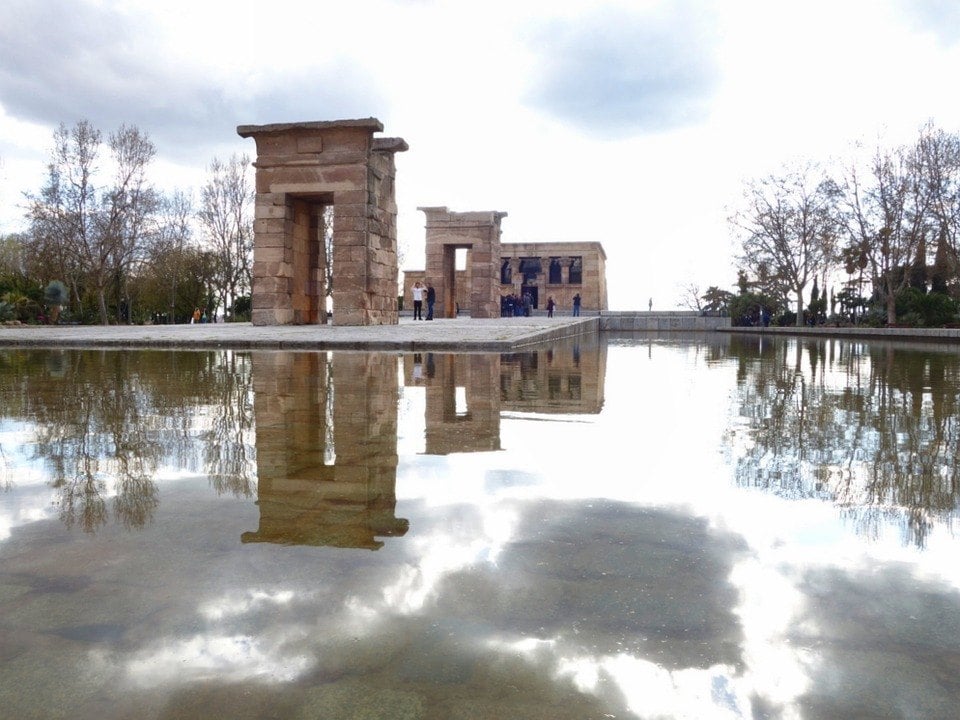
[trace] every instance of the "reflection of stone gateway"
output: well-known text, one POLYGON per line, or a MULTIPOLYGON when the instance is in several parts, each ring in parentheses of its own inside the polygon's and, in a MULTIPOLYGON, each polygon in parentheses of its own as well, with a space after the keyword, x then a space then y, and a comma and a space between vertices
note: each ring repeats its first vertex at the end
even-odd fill
POLYGON ((378 549, 384 543, 376 538, 405 535, 409 521, 395 517, 397 452, 396 358, 383 354, 335 353, 330 361, 325 353, 278 353, 258 352, 252 354, 258 472, 259 530, 242 534, 242 541, 378 549))
POLYGON ((454 453, 500 451, 500 401, 497 385, 500 357, 496 354, 428 353, 404 356, 404 374, 407 385, 425 385, 426 397, 425 435, 427 454, 440 455, 454 453), (425 367, 425 378, 416 378, 418 361, 422 361, 425 367), (464 404, 458 407, 458 395, 464 404))

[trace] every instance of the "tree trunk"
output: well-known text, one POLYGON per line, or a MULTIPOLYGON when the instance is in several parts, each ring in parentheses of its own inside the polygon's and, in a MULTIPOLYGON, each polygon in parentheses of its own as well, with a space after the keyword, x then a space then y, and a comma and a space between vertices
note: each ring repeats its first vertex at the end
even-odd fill
POLYGON ((100 319, 101 325, 109 325, 109 320, 105 298, 105 289, 102 288, 98 290, 98 302, 100 319))
POLYGON ((803 294, 802 289, 796 289, 797 295, 797 302, 796 325, 797 327, 801 327, 804 325, 803 316, 803 294))
POLYGON ((887 320, 887 325, 892 325, 896 324, 896 298, 894 293, 888 291, 886 300, 887 320))

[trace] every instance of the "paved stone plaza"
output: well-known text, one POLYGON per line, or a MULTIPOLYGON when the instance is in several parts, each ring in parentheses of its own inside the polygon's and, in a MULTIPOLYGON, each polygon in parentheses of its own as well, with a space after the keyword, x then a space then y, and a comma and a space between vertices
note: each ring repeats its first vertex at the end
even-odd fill
POLYGON ((320 325, 289 325, 255 326, 250 323, 150 325, 136 326, 0 326, 0 346, 73 347, 105 346, 110 347, 211 348, 344 349, 373 350, 411 350, 506 351, 550 340, 599 331, 599 317, 556 317, 535 316, 481 319, 466 317, 415 322, 411 317, 401 317, 398 325, 348 326, 320 325))

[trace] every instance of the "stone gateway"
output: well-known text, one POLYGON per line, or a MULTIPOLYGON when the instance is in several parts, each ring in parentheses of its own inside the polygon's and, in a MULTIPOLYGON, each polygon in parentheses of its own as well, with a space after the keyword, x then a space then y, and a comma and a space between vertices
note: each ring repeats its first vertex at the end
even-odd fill
POLYGON ((398 273, 394 154, 409 149, 403 139, 373 137, 384 128, 377 118, 347 120, 238 126, 238 135, 256 141, 256 193, 252 295, 252 321, 254 325, 327 324, 327 263, 332 263, 335 274, 332 290, 334 325, 382 325, 398 323, 397 298, 398 273), (332 257, 326 257, 324 218, 332 205, 332 257))

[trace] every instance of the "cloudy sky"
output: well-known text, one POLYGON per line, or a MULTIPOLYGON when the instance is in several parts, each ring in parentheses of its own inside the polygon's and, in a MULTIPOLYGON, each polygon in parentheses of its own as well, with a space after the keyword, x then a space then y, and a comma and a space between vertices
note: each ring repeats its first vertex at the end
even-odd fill
POLYGON ((40 188, 55 126, 87 118, 106 133, 131 123, 146 131, 159 148, 152 178, 163 189, 199 189, 210 159, 255 151, 253 142, 236 136, 237 125, 373 117, 384 124, 384 135, 403 137, 411 149, 397 157, 400 240, 408 270, 423 268, 424 217, 416 207, 444 205, 455 211, 505 211, 503 241, 601 241, 607 254, 610 309, 676 307, 683 285, 732 287, 734 242, 726 220, 746 182, 796 159, 841 159, 856 140, 891 145, 911 140, 928 119, 948 131, 960 131, 960 5, 948 0, 536 0, 336 0, 229 0, 4 0, 0 28, 0 233, 20 229, 22 193, 40 188))

